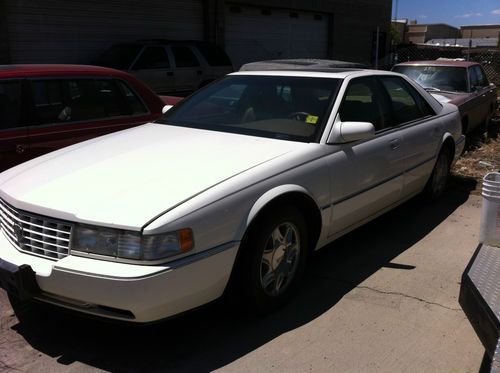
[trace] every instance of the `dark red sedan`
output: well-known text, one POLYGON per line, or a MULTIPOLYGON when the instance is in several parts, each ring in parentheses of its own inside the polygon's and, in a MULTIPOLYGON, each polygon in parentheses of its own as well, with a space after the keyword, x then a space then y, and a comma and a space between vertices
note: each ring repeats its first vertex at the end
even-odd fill
POLYGON ((497 105, 497 93, 495 85, 489 82, 485 72, 480 64, 474 62, 439 59, 434 61, 417 61, 405 62, 394 66, 392 70, 406 75, 414 80, 422 86, 440 102, 448 102, 458 106, 462 121, 463 133, 467 135, 475 129, 480 128, 484 133, 496 111, 497 105))
POLYGON ((79 65, 2 65, 0 69, 0 171, 45 153, 91 138, 155 120, 161 115, 163 107, 167 104, 173 104, 179 99, 172 97, 160 97, 144 84, 127 73, 108 68, 79 65))

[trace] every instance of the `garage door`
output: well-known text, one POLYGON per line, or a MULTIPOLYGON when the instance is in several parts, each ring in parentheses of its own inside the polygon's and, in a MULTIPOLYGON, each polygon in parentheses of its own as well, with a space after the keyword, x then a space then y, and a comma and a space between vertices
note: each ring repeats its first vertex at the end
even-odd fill
POLYGON ((147 38, 184 39, 203 39, 203 13, 202 0, 151 0, 144 2, 133 0, 88 0, 84 1, 50 0, 41 1, 31 0, 6 0, 8 34, 11 58, 13 63, 89 63, 113 43, 130 41, 147 38))
POLYGON ((281 9, 264 9, 256 7, 227 5, 225 12, 225 42, 226 50, 233 62, 235 68, 239 68, 244 63, 267 59, 288 58, 328 58, 328 16, 324 14, 302 11, 292 11, 281 9))

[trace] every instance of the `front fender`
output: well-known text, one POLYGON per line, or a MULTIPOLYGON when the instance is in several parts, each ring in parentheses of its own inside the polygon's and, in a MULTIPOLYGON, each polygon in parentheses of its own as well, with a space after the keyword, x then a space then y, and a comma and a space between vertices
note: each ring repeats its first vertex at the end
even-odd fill
POLYGON ((301 193, 306 195, 311 198, 311 200, 315 202, 319 211, 319 207, 316 200, 313 197, 309 191, 300 185, 292 184, 278 186, 271 189, 266 192, 260 197, 257 200, 253 205, 247 217, 247 228, 262 209, 271 202, 277 198, 281 196, 285 195, 289 193, 301 193))

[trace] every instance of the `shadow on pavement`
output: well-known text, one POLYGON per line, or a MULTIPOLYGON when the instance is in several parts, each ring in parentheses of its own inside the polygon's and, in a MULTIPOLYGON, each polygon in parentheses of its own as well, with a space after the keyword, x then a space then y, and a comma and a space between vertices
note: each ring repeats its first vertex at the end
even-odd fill
POLYGON ((176 318, 152 325, 136 326, 109 323, 77 316, 52 307, 36 304, 21 312, 21 321, 13 327, 35 349, 56 359, 63 367, 76 361, 101 369, 112 371, 210 371, 224 366, 267 343, 282 334, 308 323, 336 305, 342 297, 382 267, 388 267, 411 271, 415 267, 391 261, 424 237, 466 201, 475 184, 453 181, 462 187, 456 186, 440 201, 434 203, 424 202, 418 197, 359 229, 338 240, 312 257, 303 285, 297 297, 287 306, 264 318, 256 318, 243 314, 223 302, 219 302, 176 318))

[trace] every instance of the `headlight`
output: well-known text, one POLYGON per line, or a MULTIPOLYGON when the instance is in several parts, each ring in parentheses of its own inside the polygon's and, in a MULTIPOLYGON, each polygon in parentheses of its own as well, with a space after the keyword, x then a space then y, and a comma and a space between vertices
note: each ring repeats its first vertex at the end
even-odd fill
POLYGON ((73 231, 71 250, 120 258, 140 260, 157 260, 180 254, 188 251, 192 249, 194 245, 194 241, 192 231, 188 228, 173 232, 156 235, 142 235, 138 232, 90 226, 76 225, 73 231))

